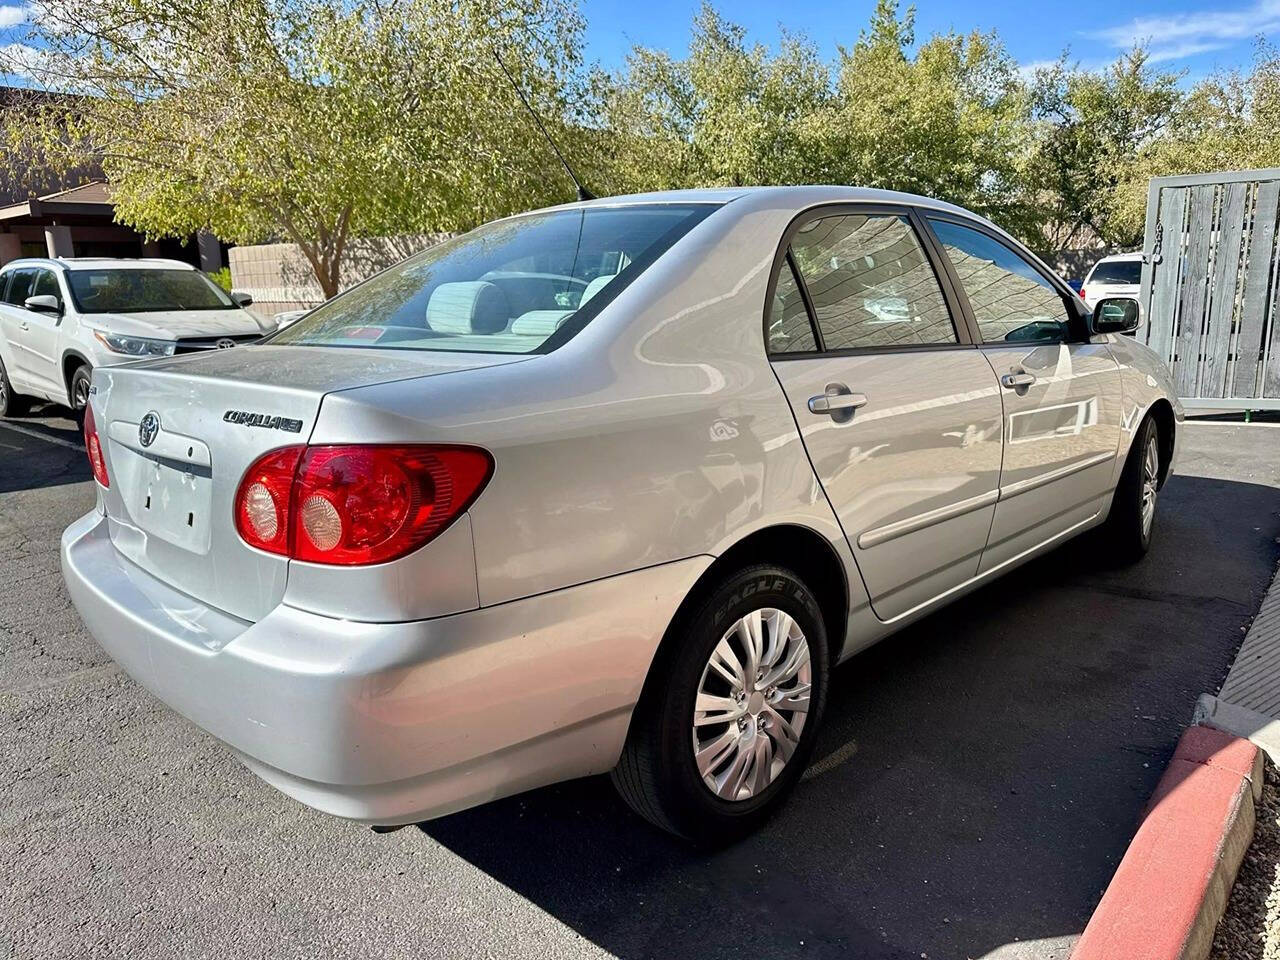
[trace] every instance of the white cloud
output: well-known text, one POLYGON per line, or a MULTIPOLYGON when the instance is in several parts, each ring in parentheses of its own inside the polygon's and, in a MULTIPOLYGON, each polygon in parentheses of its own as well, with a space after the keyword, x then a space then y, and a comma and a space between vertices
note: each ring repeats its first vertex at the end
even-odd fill
POLYGON ((0 29, 10 28, 26 22, 28 18, 28 10, 25 6, 9 5, 0 5, 0 29))
POLYGON ((1137 44, 1145 44, 1155 62, 1180 59, 1224 48, 1245 39, 1280 30, 1280 0, 1255 0, 1250 6, 1230 10, 1210 9, 1165 15, 1137 17, 1126 23, 1090 32, 1089 35, 1119 49, 1126 49, 1137 44))

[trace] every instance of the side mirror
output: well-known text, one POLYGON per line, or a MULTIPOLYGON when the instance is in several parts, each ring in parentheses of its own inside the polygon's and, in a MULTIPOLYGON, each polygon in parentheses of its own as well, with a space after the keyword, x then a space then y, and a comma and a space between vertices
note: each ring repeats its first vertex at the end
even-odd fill
POLYGON ((30 311, 58 315, 62 314, 62 306, 59 298, 53 295, 44 294, 27 297, 24 303, 25 308, 30 311))
POLYGON ((1106 298, 1096 304, 1090 321, 1091 331, 1096 334, 1129 333, 1137 329, 1141 320, 1141 311, 1139 301, 1129 298, 1106 298))
POLYGON ((230 296, 233 302, 238 306, 242 308, 247 307, 253 303, 253 297, 247 293, 237 291, 233 291, 230 296))

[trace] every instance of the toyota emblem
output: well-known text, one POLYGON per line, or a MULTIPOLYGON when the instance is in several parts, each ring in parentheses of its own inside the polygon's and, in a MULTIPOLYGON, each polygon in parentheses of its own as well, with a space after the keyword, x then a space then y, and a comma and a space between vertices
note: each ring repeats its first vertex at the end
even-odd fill
POLYGON ((144 447, 149 447, 154 441, 158 433, 160 426, 160 420, 159 415, 153 411, 147 413, 140 422, 138 434, 140 443, 144 447))
POLYGON ((232 348, 236 346, 236 341, 230 338, 219 338, 215 344, 216 348, 220 350, 232 348))

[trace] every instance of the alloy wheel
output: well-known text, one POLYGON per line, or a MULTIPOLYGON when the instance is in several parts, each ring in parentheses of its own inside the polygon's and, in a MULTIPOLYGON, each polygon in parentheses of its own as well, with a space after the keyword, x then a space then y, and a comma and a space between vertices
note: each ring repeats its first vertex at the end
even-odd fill
POLYGON ((1156 435, 1149 436, 1144 454, 1141 493, 1141 519, 1143 538, 1149 537, 1152 528, 1157 497, 1159 472, 1159 461, 1156 435))
POLYGON ((746 801, 760 794, 777 778, 795 753, 808 713, 812 686, 812 671, 808 642, 796 621, 781 609, 763 608, 748 613, 729 628, 714 649, 699 682, 692 726, 692 745, 697 770, 707 788, 723 800, 746 801))
POLYGON ((76 377, 73 384, 74 389, 73 400, 74 409, 79 410, 84 408, 88 404, 90 382, 88 378, 84 377, 76 377))

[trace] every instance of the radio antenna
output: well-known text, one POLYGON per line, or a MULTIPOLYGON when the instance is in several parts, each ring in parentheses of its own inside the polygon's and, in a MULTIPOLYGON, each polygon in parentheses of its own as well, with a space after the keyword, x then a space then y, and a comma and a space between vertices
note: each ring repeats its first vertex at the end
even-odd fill
POLYGON ((575 186, 578 201, 583 201, 595 199, 595 195, 588 191, 582 184, 569 164, 555 141, 545 127, 523 92, 504 63, 495 45, 492 49, 495 59, 525 108, 529 113, 538 129, 549 144, 563 168, 575 186))

